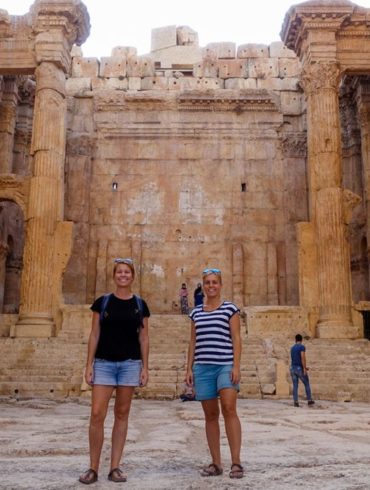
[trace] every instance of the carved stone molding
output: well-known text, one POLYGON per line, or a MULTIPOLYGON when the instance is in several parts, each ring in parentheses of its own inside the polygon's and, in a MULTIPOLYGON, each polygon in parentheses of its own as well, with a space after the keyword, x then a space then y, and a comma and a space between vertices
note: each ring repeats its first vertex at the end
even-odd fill
POLYGON ((6 175, 0 175, 0 200, 10 200, 15 202, 19 205, 22 210, 23 214, 26 215, 29 191, 29 179, 20 177, 12 174, 6 175))
POLYGON ((221 94, 220 91, 199 92, 195 91, 184 92, 178 95, 171 95, 167 93, 148 93, 148 92, 133 94, 115 93, 111 92, 107 93, 99 93, 94 98, 95 109, 99 112, 104 111, 111 111, 116 112, 123 109, 136 111, 141 109, 150 110, 203 111, 209 112, 220 111, 233 111, 238 114, 247 111, 278 111, 278 103, 273 94, 265 90, 255 91, 228 91, 224 90, 221 94))
POLYGON ((327 89, 334 90, 338 92, 339 88, 340 70, 338 64, 334 61, 329 63, 314 63, 305 65, 302 70, 300 82, 306 94, 310 95, 315 93, 320 90, 327 89))
POLYGON ((307 139, 306 134, 290 134, 286 136, 284 135, 281 141, 281 146, 284 157, 299 158, 305 158, 307 155, 307 139))
POLYGON ((343 200, 344 220, 345 224, 349 224, 351 220, 353 210, 361 203, 362 199, 360 196, 354 193, 348 189, 344 189, 343 192, 343 200))

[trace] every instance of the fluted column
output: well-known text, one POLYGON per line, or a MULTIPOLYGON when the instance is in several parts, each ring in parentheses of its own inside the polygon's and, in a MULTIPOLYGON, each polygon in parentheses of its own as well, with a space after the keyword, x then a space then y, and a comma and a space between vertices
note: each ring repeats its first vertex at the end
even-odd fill
POLYGON ((358 336, 357 330, 353 325, 351 317, 351 290, 349 245, 346 239, 344 200, 342 185, 340 124, 339 113, 338 86, 340 72, 336 62, 319 62, 305 65, 302 75, 302 83, 307 99, 308 163, 308 170, 310 194, 310 216, 314 226, 317 250, 319 299, 319 320, 317 326, 317 336, 325 338, 349 338, 358 336))
POLYGON ((15 77, 4 77, 4 89, 0 106, 0 173, 5 174, 12 173, 13 161, 13 154, 14 138, 16 119, 17 95, 17 86, 15 77))
POLYGON ((34 172, 31 180, 27 221, 26 240, 24 255, 24 267, 22 276, 20 318, 18 325, 18 336, 22 330, 24 335, 31 332, 36 336, 49 336, 53 334, 54 326, 52 306, 53 275, 52 270, 54 266, 54 240, 57 224, 63 217, 62 207, 63 194, 60 192, 65 155, 66 105, 64 89, 65 85, 65 73, 53 63, 42 62, 36 70, 36 91, 31 149, 34 156, 34 172))
POLYGON ((61 299, 62 277, 69 257, 72 243, 72 223, 63 221, 64 183, 64 169, 66 138, 66 113, 65 87, 66 75, 70 70, 71 62, 70 51, 74 43, 80 44, 87 38, 89 31, 89 19, 86 8, 79 0, 36 0, 31 10, 32 25, 35 35, 36 85, 31 152, 33 156, 33 171, 31 180, 26 221, 26 229, 21 286, 20 314, 18 323, 11 331, 11 336, 20 337, 48 337, 54 335, 61 299))

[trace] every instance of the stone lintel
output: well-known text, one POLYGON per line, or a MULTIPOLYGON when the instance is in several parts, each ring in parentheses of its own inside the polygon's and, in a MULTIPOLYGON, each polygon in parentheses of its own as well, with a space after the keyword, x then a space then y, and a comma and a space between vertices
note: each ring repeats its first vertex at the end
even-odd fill
POLYGON ((32 74, 36 67, 36 58, 32 48, 34 44, 33 40, 29 41, 12 39, 0 40, 0 75, 11 75, 32 74))

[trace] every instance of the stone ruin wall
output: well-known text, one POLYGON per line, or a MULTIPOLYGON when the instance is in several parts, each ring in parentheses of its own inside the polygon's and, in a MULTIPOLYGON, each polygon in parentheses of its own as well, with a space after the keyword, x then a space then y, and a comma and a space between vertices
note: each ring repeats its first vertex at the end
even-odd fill
MULTIPOLYGON (((110 58, 84 58, 78 47, 73 49, 72 70, 67 82, 68 124, 65 173, 65 202, 64 219, 74 223, 73 251, 64 277, 63 298, 68 304, 85 304, 111 287, 111 259, 116 256, 133 256, 139 266, 137 289, 149 299, 153 312, 178 312, 177 292, 181 282, 186 281, 191 291, 199 279, 199 270, 208 265, 217 265, 224 271, 225 294, 244 306, 267 305, 299 305, 298 280, 297 223, 308 221, 306 129, 305 100, 300 84, 301 66, 297 56, 280 41, 267 45, 254 44, 214 43, 199 48, 196 33, 187 27, 171 26, 152 30, 152 51, 148 55, 138 56, 134 47, 115 47, 110 58)), ((2 173, 31 177, 33 162, 30 152, 35 84, 32 76, 8 75, 1 78, 1 152, 11 156, 1 161, 2 173)), ((344 186, 359 195, 364 193, 359 117, 351 77, 347 77, 341 93, 344 186)), ((354 302, 369 299, 367 244, 367 205, 365 201, 355 211, 349 230, 352 258, 352 281, 354 302)), ((19 252, 13 270, 7 269, 13 285, 10 296, 18 296, 22 258, 19 252)), ((20 251, 24 240, 24 227, 20 226, 16 245, 20 251)), ((17 311, 15 298, 9 304, 3 311, 17 311)), ((1 269, 6 271, 6 252, 1 269)), ((25 208, 16 210, 20 217, 25 208)), ((3 249, 8 250, 5 236, 3 249)))
POLYGON ((117 256, 132 256, 141 267, 137 285, 156 313, 177 311, 177 292, 182 282, 186 282, 191 292, 199 279, 199 271, 208 265, 222 268, 225 280, 225 295, 245 305, 298 305, 296 222, 307 220, 307 198, 305 168, 306 147, 303 94, 297 83, 301 67, 295 55, 280 42, 264 45, 248 44, 236 47, 234 43, 215 43, 199 49, 194 31, 172 27, 153 31, 152 50, 149 55, 138 57, 134 48, 114 47, 111 58, 84 58, 78 50, 73 51, 72 75, 67 81, 68 107, 65 219, 75 222, 74 248, 65 276, 63 289, 66 302, 77 304, 87 303, 110 287, 111 259, 117 256))

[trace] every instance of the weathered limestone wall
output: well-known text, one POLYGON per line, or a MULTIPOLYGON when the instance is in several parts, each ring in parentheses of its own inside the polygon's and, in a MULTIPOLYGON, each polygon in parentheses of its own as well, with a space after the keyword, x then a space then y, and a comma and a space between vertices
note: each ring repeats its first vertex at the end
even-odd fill
MULTIPOLYGON (((295 223, 307 219, 305 171, 305 150, 302 96, 298 87, 299 63, 294 54, 278 42, 269 46, 248 44, 237 48, 233 43, 218 43, 197 51, 203 57, 192 65, 162 62, 169 48, 153 51, 148 56, 138 57, 132 48, 114 48, 112 57, 103 59, 83 58, 76 49, 72 64, 72 75, 67 81, 68 106, 69 110, 67 156, 66 219, 75 221, 74 249, 64 281, 64 294, 67 302, 78 303, 88 302, 110 288, 111 259, 117 256, 133 256, 140 270, 137 286, 156 312, 177 311, 179 285, 185 281, 192 291, 199 279, 199 272, 207 265, 216 265, 224 271, 226 297, 236 297, 246 305, 298 303, 295 223), (240 258, 236 259, 235 250, 239 250, 240 258)), ((170 49, 192 49, 195 45, 178 45, 170 49)))

